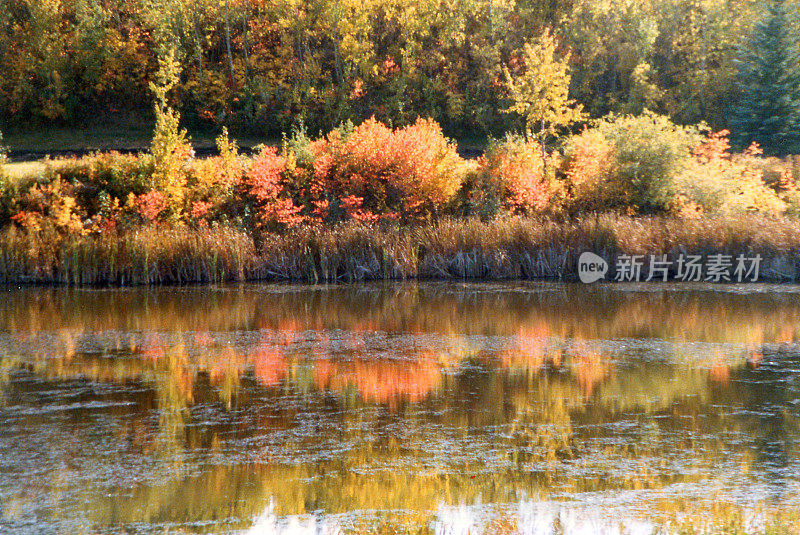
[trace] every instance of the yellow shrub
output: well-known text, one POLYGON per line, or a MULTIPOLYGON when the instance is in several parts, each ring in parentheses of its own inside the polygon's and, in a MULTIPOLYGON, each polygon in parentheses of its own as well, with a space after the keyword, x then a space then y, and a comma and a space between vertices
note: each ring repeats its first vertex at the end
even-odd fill
POLYGON ((23 194, 19 202, 21 210, 10 218, 21 226, 34 231, 39 231, 49 227, 70 234, 82 234, 84 230, 75 196, 71 194, 70 187, 59 178, 48 184, 35 184, 23 194))
POLYGON ((693 157, 677 181, 679 191, 685 198, 699 206, 706 212, 727 214, 754 211, 775 214, 783 213, 786 209, 786 204, 781 200, 776 191, 765 184, 760 159, 761 150, 755 145, 740 154, 734 154, 729 151, 728 130, 711 134, 692 151, 693 157))

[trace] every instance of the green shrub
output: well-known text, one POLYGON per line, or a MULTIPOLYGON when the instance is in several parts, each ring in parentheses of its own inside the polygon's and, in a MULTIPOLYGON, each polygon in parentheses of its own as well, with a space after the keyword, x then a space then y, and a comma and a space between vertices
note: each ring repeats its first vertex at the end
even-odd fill
POLYGON ((3 144, 3 138, 2 131, 0 131, 0 180, 5 176, 5 165, 7 162, 7 148, 3 144))
POLYGON ((240 156, 237 143, 229 139, 227 129, 223 129, 223 133, 215 140, 220 155, 203 159, 193 159, 187 167, 186 201, 187 219, 202 226, 213 220, 229 223, 240 220, 244 208, 236 195, 237 190, 242 184, 247 160, 240 156))
MULTIPOLYGON (((314 155, 311 149, 312 141, 304 124, 300 123, 299 125, 292 128, 289 136, 284 135, 282 139, 282 151, 284 155, 291 154, 297 166, 310 168, 313 165, 314 155)), ((352 124, 348 124, 349 131, 352 131, 352 124)))
POLYGON ((2 144, 3 141, 2 132, 0 132, 0 227, 5 225, 13 214, 14 208, 14 202, 15 196, 12 185, 5 171, 5 165, 7 161, 7 154, 6 149, 2 144))
POLYGON ((150 161, 135 155, 126 155, 115 152, 93 154, 80 158, 59 159, 48 162, 44 177, 47 183, 59 178, 66 182, 77 185, 76 194, 78 202, 91 214, 96 213, 100 208, 101 193, 124 204, 131 195, 140 195, 148 191, 153 169, 150 161))
POLYGON ((7 176, 0 174, 0 228, 6 225, 11 221, 11 217, 16 214, 18 210, 17 206, 18 190, 15 183, 8 178, 7 176))
MULTIPOLYGON (((565 174, 567 189, 574 190, 586 189, 586 169, 593 167, 580 158, 598 159, 598 152, 608 149, 604 157, 610 159, 607 164, 597 161, 597 169, 602 171, 591 189, 596 189, 595 194, 608 205, 595 208, 622 208, 641 213, 665 212, 670 210, 678 192, 676 178, 685 168, 691 157, 691 151, 702 140, 698 127, 684 127, 673 124, 667 117, 648 112, 638 116, 608 116, 566 142, 565 174), (586 149, 591 145, 598 147, 596 151, 586 149)), ((583 197, 592 193, 584 191, 583 197)))

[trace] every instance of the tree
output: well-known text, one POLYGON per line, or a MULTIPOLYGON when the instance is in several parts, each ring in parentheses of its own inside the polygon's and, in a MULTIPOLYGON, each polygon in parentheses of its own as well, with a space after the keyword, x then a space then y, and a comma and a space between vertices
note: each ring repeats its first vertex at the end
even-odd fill
POLYGON ((800 148, 800 43, 791 22, 796 15, 785 0, 769 0, 765 17, 756 25, 750 37, 739 51, 737 80, 739 97, 733 109, 730 121, 735 143, 742 149, 753 142, 758 143, 767 154, 782 155, 797 152, 800 148))
POLYGON ((666 8, 669 0, 661 0, 657 2, 642 2, 638 0, 576 0, 570 12, 563 21, 559 31, 572 52, 571 64, 573 68, 571 85, 573 96, 585 104, 590 114, 596 117, 610 113, 641 113, 643 106, 652 108, 659 96, 653 83, 657 73, 655 62, 655 47, 659 34, 657 12, 666 8))
POLYGON ((735 64, 737 45, 741 35, 749 34, 758 15, 752 3, 747 0, 675 0, 659 11, 660 32, 652 60, 663 95, 658 106, 647 106, 666 113, 679 123, 686 124, 704 121, 716 128, 721 128, 728 123, 727 115, 734 92, 737 72, 735 64))
POLYGON ((546 150, 545 143, 548 137, 556 134, 558 129, 583 119, 582 106, 568 96, 570 77, 567 57, 558 57, 555 37, 547 29, 533 44, 525 43, 522 50, 521 65, 517 65, 518 69, 513 73, 505 66, 504 71, 506 86, 513 103, 505 112, 520 115, 525 120, 527 132, 532 133, 542 146, 542 157, 546 164, 546 150))
POLYGON ((156 98, 155 109, 156 122, 151 147, 151 154, 153 167, 152 182, 156 189, 165 194, 172 212, 177 213, 180 209, 184 199, 186 178, 182 171, 182 167, 191 155, 191 148, 186 137, 186 130, 179 127, 180 113, 168 105, 168 94, 178 83, 181 70, 180 63, 176 60, 174 51, 170 51, 159 58, 159 68, 154 81, 150 83, 150 88, 156 98))

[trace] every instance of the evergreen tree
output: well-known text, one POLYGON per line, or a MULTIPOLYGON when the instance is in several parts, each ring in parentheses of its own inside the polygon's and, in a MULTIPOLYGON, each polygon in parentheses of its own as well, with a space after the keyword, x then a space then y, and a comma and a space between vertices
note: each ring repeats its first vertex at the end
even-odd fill
POLYGON ((795 16, 786 0, 769 0, 766 15, 755 27, 749 39, 739 51, 738 66, 738 80, 739 98, 732 111, 731 126, 735 142, 741 149, 753 142, 757 142, 767 154, 782 155, 800 152, 800 48, 796 32, 792 26, 792 21, 795 16))

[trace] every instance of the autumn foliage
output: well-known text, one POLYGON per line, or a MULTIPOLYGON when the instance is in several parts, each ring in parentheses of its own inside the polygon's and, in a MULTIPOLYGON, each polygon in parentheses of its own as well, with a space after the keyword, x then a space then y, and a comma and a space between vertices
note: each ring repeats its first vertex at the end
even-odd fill
POLYGON ((541 145, 533 139, 524 139, 508 138, 504 143, 493 144, 478 163, 480 171, 499 195, 505 208, 518 212, 540 212, 548 208, 556 187, 545 176, 545 161, 541 145))
POLYGON ((46 162, 42 176, 13 182, 0 181, 0 225, 20 227, 32 232, 51 231, 62 235, 99 234, 148 227, 235 227, 259 236, 300 226, 347 223, 402 225, 453 215, 479 216, 485 220, 503 214, 549 214, 594 211, 641 213, 669 213, 685 216, 755 212, 778 214, 800 210, 800 196, 792 168, 780 160, 764 158, 756 145, 741 153, 731 153, 726 131, 706 134, 674 125, 662 117, 649 114, 637 117, 610 118, 569 138, 561 151, 544 149, 536 139, 511 136, 492 142, 481 158, 465 161, 433 120, 422 119, 402 128, 392 128, 373 118, 357 126, 346 124, 315 140, 297 131, 279 148, 265 147, 253 156, 242 156, 225 131, 217 140, 219 156, 195 159, 187 142, 178 144, 185 150, 169 152, 160 165, 151 153, 137 156, 108 153, 46 162))
POLYGON ((567 203, 570 208, 578 210, 583 209, 600 209, 613 204, 612 200, 615 195, 615 188, 611 186, 614 169, 614 146, 601 135, 584 131, 583 135, 576 137, 570 146, 564 165, 564 175, 567 187, 567 203))
POLYGON ((438 212, 447 204, 459 189, 466 167, 456 151, 456 146, 444 137, 440 127, 431 120, 419 119, 412 125, 393 130, 373 118, 352 129, 340 128, 311 144, 310 148, 314 156, 313 175, 329 199, 334 200, 349 217, 363 220, 411 218, 438 212))
POLYGON ((265 148, 260 154, 255 157, 245 175, 244 184, 246 192, 255 199, 255 205, 257 213, 257 224, 261 226, 270 226, 281 225, 294 226, 303 220, 299 215, 300 207, 295 206, 283 184, 283 176, 286 166, 286 160, 277 154, 277 150, 273 148, 265 148))
POLYGON ((761 150, 755 143, 741 153, 730 153, 729 132, 725 130, 715 133, 711 133, 692 151, 693 157, 680 179, 681 198, 692 207, 701 211, 716 213, 731 213, 749 211, 777 214, 783 213, 787 208, 776 189, 783 189, 785 193, 795 189, 793 181, 788 180, 774 189, 765 184, 761 159, 761 150))

